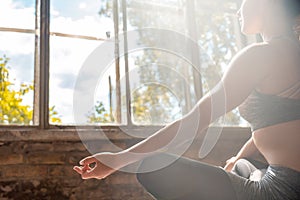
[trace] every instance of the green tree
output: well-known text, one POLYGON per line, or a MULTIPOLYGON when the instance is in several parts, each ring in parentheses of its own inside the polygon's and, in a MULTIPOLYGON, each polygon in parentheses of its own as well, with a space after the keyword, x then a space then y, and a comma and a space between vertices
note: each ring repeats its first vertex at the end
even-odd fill
MULTIPOLYGON (((208 1, 200 0, 186 0, 170 1, 147 0, 143 1, 132 0, 126 1, 127 11, 127 21, 130 27, 136 28, 137 30, 146 27, 162 28, 180 32, 184 34, 190 34, 188 30, 191 26, 188 18, 187 7, 189 3, 194 2, 193 8, 195 12, 195 24, 193 24, 197 33, 197 41, 200 46, 200 58, 201 66, 200 70, 204 93, 208 92, 220 79, 224 68, 232 57, 238 51, 237 47, 234 26, 233 14, 240 0, 232 0, 224 2, 223 0, 208 1)), ((192 77, 195 72, 189 69, 191 66, 173 55, 157 50, 146 50, 141 53, 131 56, 131 59, 135 59, 135 65, 139 71, 139 78, 141 83, 146 83, 154 80, 158 82, 163 82, 174 87, 174 92, 182 107, 188 107, 189 103, 193 105, 197 100, 190 87, 186 87, 181 80, 164 73, 165 68, 159 67, 159 63, 172 68, 187 77, 192 77)), ((172 120, 172 111, 168 109, 155 109, 157 102, 157 98, 151 96, 154 94, 165 100, 162 102, 175 102, 174 96, 170 95, 159 87, 148 87, 146 84, 144 90, 140 90, 132 95, 132 106, 133 120, 141 123, 144 118, 145 121, 149 120, 149 111, 159 121, 163 122, 167 119, 172 120)), ((161 36, 145 35, 139 34, 139 43, 151 46, 155 40, 160 39, 160 40, 172 42, 176 48, 189 48, 178 45, 180 44, 175 42, 177 38, 162 38, 161 36)), ((228 114, 226 118, 227 124, 238 124, 240 119, 236 111, 232 113, 228 114)), ((100 14, 112 11, 112 5, 102 3, 100 14)), ((186 81, 193 85, 193 79, 191 78, 186 81)), ((183 110, 184 115, 188 110, 183 110)), ((120 18, 124 17, 121 13, 120 18)), ((166 108, 169 105, 165 104, 166 108)))
POLYGON ((20 85, 19 89, 13 89, 14 84, 10 81, 9 74, 9 69, 7 65, 9 59, 5 56, 2 58, 0 58, 0 124, 28 124, 32 123, 32 119, 33 111, 31 107, 23 104, 23 97, 33 89, 33 85, 28 84, 24 84, 24 83, 20 85))
POLYGON ((99 101, 98 100, 96 104, 90 113, 89 112, 87 116, 88 118, 88 123, 109 123, 114 121, 113 116, 108 113, 105 108, 103 103, 99 101))
MULTIPOLYGON (((4 55, 0 60, 0 124, 13 125, 13 124, 22 125, 28 125, 32 124, 33 112, 32 106, 24 104, 24 97, 30 92, 34 90, 33 84, 28 84, 22 83, 17 87, 10 79, 9 67, 7 66, 9 59, 4 55)), ((55 111, 54 106, 49 109, 50 118, 50 122, 61 123, 61 119, 58 117, 58 113, 55 111)))
MULTIPOLYGON (((225 2, 221 0, 211 1, 195 1, 194 2, 195 21, 194 25, 197 33, 197 41, 200 46, 200 58, 201 66, 200 70, 204 92, 208 92, 219 81, 223 71, 222 67, 226 65, 237 50, 232 13, 235 12, 232 8, 238 2, 235 0, 225 2)), ((189 33, 188 21, 186 8, 191 1, 185 0, 174 2, 172 6, 166 1, 162 1, 158 2, 154 0, 145 2, 147 6, 143 5, 138 1, 133 0, 128 2, 128 22, 132 26, 138 29, 145 27, 167 28, 171 30, 178 31, 184 34, 189 33)), ((192 94, 189 88, 185 88, 183 82, 168 74, 163 73, 164 68, 154 68, 150 66, 154 63, 162 63, 167 66, 170 66, 180 73, 191 77, 195 71, 186 70, 192 67, 173 56, 161 51, 155 51, 145 51, 136 58, 136 66, 149 66, 147 67, 139 67, 140 71, 140 76, 141 82, 147 82, 147 80, 154 80, 166 82, 170 85, 176 85, 177 90, 174 91, 179 99, 182 106, 187 105, 186 98, 190 95, 191 104, 194 104, 197 99, 192 94)), ((144 35, 140 34, 140 41, 142 43, 151 46, 154 40, 160 39, 165 40, 172 41, 176 48, 189 48, 180 46, 176 42, 176 38, 161 38, 160 36, 144 35)), ((238 124, 240 118, 234 113, 229 113, 226 118, 228 124, 238 124)), ((165 115, 166 110, 161 109, 156 111, 156 117, 162 121, 166 120, 165 115)), ((156 94, 167 98, 172 98, 158 88, 151 88, 157 90, 156 94)), ((153 101, 146 104, 139 104, 142 107, 148 106, 147 110, 156 105, 153 97, 153 101)), ((148 90, 143 95, 147 97, 156 92, 148 90)), ((138 115, 143 116, 143 112, 139 112, 138 115)), ((134 97, 132 102, 135 103, 134 97)))
POLYGON ((134 91, 132 97, 132 102, 133 118, 135 123, 141 125, 148 124, 155 125, 159 125, 167 123, 175 120, 181 116, 181 109, 179 103, 176 99, 175 95, 167 88, 160 85, 152 84, 148 84, 134 91), (158 118, 157 114, 161 114, 158 118))
MULTIPOLYGON (((201 66, 202 82, 203 88, 205 93, 215 86, 220 79, 226 66, 238 50, 237 45, 236 32, 234 22, 236 17, 234 16, 235 10, 239 3, 239 1, 235 0, 225 1, 219 0, 213 1, 196 1, 196 10, 200 11, 196 13, 196 20, 197 24, 201 24, 201 26, 197 26, 197 31, 199 33, 199 43, 202 52, 206 53, 201 55, 202 68, 201 66), (207 12, 203 11, 203 7, 207 8, 207 12)), ((238 125, 240 121, 239 111, 235 110, 228 113, 225 118, 225 125, 238 125)), ((224 121, 221 119, 214 124, 216 125, 224 125, 224 121)))
POLYGON ((62 122, 61 118, 59 117, 59 113, 55 110, 55 106, 53 106, 49 108, 49 111, 50 123, 55 124, 61 124, 62 122))

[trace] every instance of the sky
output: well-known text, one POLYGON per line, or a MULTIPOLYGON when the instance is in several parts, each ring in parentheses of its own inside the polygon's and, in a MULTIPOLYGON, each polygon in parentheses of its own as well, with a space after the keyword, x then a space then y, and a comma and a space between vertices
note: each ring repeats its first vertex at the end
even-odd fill
MULTIPOLYGON (((54 106, 63 122, 67 124, 73 123, 73 96, 74 86, 78 73, 89 54, 103 42, 62 37, 52 36, 50 38, 50 106, 54 106)), ((106 38, 106 32, 109 31, 113 32, 113 24, 111 19, 105 18, 101 18, 98 14, 101 5, 99 0, 51 0, 51 6, 50 31, 69 34, 93 36, 100 38, 106 38)), ((6 32, 0 32, 0 58, 4 55, 9 58, 10 75, 16 86, 22 83, 32 83, 34 75, 34 34, 6 32)), ((34 29, 35 15, 35 0, 1 0, 0 13, 0 27, 4 27, 30 29, 34 29)), ((105 87, 100 95, 104 102, 107 102, 107 94, 105 87)), ((31 94, 25 98, 25 103, 32 104, 33 99, 31 94)))

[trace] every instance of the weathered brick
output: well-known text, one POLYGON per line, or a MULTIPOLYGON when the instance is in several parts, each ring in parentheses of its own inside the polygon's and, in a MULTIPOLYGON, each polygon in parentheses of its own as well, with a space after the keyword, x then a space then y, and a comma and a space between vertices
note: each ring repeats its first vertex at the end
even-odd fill
POLYGON ((48 175, 51 177, 63 177, 74 178, 78 177, 78 174, 73 170, 73 166, 69 165, 51 165, 53 166, 48 166, 48 175))
POLYGON ((44 151, 46 152, 53 151, 54 148, 52 144, 50 143, 31 143, 29 144, 25 147, 25 151, 28 152, 44 151))
POLYGON ((5 179, 11 179, 15 177, 16 178, 20 179, 24 178, 23 179, 34 177, 35 178, 46 178, 48 174, 47 171, 47 166, 43 165, 39 166, 29 165, 9 165, 0 167, 1 173, 1 177, 3 177, 5 179))
POLYGON ((86 141, 85 144, 87 146, 87 150, 93 152, 101 152, 105 151, 112 152, 120 151, 120 149, 125 149, 126 147, 126 146, 125 142, 114 142, 104 141, 100 141, 94 140, 96 141, 86 141))
POLYGON ((0 146, 0 157, 1 155, 10 154, 12 152, 11 148, 7 145, 2 145, 4 146, 0 146))
POLYGON ((2 166, 0 167, 1 173, 2 178, 7 179, 11 178, 12 177, 18 178, 20 177, 24 177, 24 166, 22 165, 12 165, 8 166, 8 165, 6 166, 2 166))
POLYGON ((75 178, 71 178, 69 177, 62 180, 62 185, 66 187, 70 187, 74 188, 76 187, 80 187, 80 184, 85 180, 81 179, 81 178, 79 174, 77 174, 75 178))
POLYGON ((23 167, 24 173, 24 177, 31 177, 46 178, 48 174, 47 167, 46 165, 36 165, 38 166, 31 165, 27 165, 23 167))
POLYGON ((54 151, 59 152, 64 152, 81 151, 86 151, 86 149, 84 145, 80 142, 73 143, 69 142, 70 143, 55 143, 52 145, 54 150, 54 151))
POLYGON ((77 153, 73 152, 75 153, 71 152, 73 153, 69 153, 66 155, 66 159, 69 164, 74 165, 78 165, 79 161, 85 157, 88 156, 90 156, 90 153, 86 152, 75 152, 77 153))
POLYGON ((65 154, 61 153, 47 152, 34 152, 36 153, 31 153, 27 155, 27 163, 30 164, 64 164, 65 162, 65 154))
POLYGON ((19 154, 4 154, 0 155, 0 165, 4 165, 19 164, 23 163, 23 155, 19 154))
POLYGON ((10 144, 10 148, 11 148, 13 153, 17 153, 18 154, 26 152, 24 150, 28 144, 29 143, 21 142, 13 142, 10 144))

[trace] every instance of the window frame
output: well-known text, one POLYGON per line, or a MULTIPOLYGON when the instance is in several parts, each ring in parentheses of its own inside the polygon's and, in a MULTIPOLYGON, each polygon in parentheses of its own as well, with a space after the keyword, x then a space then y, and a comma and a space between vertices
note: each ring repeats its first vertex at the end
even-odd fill
MULTIPOLYGON (((44 130, 51 129, 71 129, 69 130, 80 129, 93 130, 101 128, 102 129, 119 129, 123 130, 130 129, 143 130, 148 129, 153 131, 158 130, 164 126, 146 125, 148 126, 134 125, 132 121, 130 91, 129 87, 130 83, 128 72, 128 54, 123 55, 125 59, 126 89, 127 125, 68 125, 55 125, 50 123, 49 118, 49 78, 50 70, 49 66, 50 62, 50 36, 53 35, 64 37, 69 37, 96 40, 105 40, 105 39, 80 35, 65 34, 56 32, 50 32, 50 0, 36 0, 36 5, 35 30, 28 29, 8 28, 0 28, 0 31, 18 32, 35 34, 35 40, 34 89, 33 114, 33 125, 0 125, 0 129, 40 129, 44 130)), ((127 52, 128 44, 126 30, 127 32, 127 9, 126 0, 121 0, 121 6, 118 0, 113 0, 114 23, 116 23, 115 30, 114 29, 116 37, 119 33, 118 26, 119 12, 122 12, 123 18, 124 46, 124 52, 127 52)), ((193 39, 197 39, 197 36, 194 24, 194 11, 193 6, 188 6, 189 11, 188 14, 188 28, 193 39)), ((195 89, 198 93, 196 95, 198 100, 203 96, 201 76, 198 77, 194 77, 194 82, 199 83, 194 85, 195 89)), ((194 63, 199 63, 198 53, 199 49, 197 49, 192 56, 194 63)), ((247 41, 244 35, 239 35, 242 41, 242 46, 246 45, 247 41)), ((224 129, 242 129, 244 127, 236 126, 231 126, 224 129)), ((119 56, 118 45, 116 42, 116 60, 119 56)), ((193 0, 189 0, 190 2, 194 2, 193 0)), ((245 129, 249 129, 247 126, 245 129)))

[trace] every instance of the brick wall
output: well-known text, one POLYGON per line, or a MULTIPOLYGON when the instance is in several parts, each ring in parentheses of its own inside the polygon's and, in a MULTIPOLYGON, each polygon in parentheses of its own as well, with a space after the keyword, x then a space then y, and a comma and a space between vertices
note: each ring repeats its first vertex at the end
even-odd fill
MULTIPOLYGON (((74 172, 71 168, 81 159, 90 154, 80 140, 75 130, 45 130, 41 131, 37 130, 0 130, 0 200, 16 199, 29 200, 53 199, 57 200, 72 199, 94 199, 109 200, 113 199, 118 200, 148 200, 152 199, 137 182, 134 174, 118 172, 101 181, 97 180, 82 180, 79 175, 74 172)), ((202 161, 207 162, 212 164, 223 165, 225 160, 239 149, 249 136, 249 129, 234 129, 227 133, 223 133, 219 141, 213 151, 202 161)), ((125 148, 139 141, 139 139, 134 139, 124 134, 118 130, 111 130, 107 129, 107 134, 113 143, 120 147, 125 148)), ((185 155, 189 157, 197 159, 199 147, 203 138, 198 138, 185 155)), ((104 151, 109 151, 110 147, 107 143, 105 139, 96 141, 92 139, 85 144, 99 145, 99 152, 104 151)), ((94 134, 98 131, 87 131, 87 134, 94 134)))

